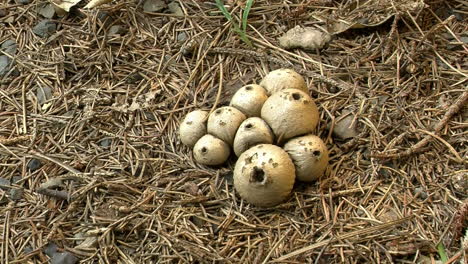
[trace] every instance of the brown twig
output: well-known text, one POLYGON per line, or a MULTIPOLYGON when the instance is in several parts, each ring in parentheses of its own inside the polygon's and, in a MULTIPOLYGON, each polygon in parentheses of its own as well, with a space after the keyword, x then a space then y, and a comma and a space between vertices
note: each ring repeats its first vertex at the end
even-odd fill
MULTIPOLYGON (((431 141, 432 138, 429 134, 420 141, 405 151, 397 153, 375 153, 370 156, 374 158, 385 159, 397 159, 421 152, 424 147, 431 141)), ((466 102, 468 99, 468 91, 464 91, 457 100, 447 111, 444 116, 437 124, 434 129, 434 134, 438 135, 442 129, 446 126, 450 119, 464 107, 466 102)))

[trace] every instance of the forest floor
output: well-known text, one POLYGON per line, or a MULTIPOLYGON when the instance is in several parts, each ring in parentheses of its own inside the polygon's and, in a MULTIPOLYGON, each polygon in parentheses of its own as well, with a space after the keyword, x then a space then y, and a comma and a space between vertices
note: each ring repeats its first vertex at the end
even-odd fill
MULTIPOLYGON (((0 214, 1 241, 0 263, 47 263, 51 258, 58 263, 169 263, 461 263, 468 255, 463 244, 468 218, 467 186, 468 114, 466 110, 468 70, 468 6, 465 0, 387 1, 277 1, 257 0, 250 11, 246 33, 253 46, 245 44, 212 1, 155 1, 163 6, 155 12, 144 12, 146 1, 117 1, 86 10, 84 0, 62 16, 58 16, 48 2, 40 0, 6 1, 0 4, 0 214), (266 209, 253 206, 240 199, 233 187, 232 170, 236 160, 233 156, 224 166, 208 167, 194 163, 191 150, 181 144, 178 135, 179 123, 188 112, 197 109, 210 110, 227 104, 235 91, 246 84, 257 83, 269 72, 286 66, 299 70, 305 77, 321 116, 317 133, 326 143, 330 153, 330 168, 320 181, 313 183, 296 183, 290 198, 278 206, 266 209), (300 49, 285 50, 279 46, 278 37, 297 25, 332 31, 333 37, 325 47, 311 51, 300 49), (345 121, 350 127, 350 135, 339 137, 332 130, 345 121)), ((244 7, 243 1, 224 1, 236 24, 244 7)))

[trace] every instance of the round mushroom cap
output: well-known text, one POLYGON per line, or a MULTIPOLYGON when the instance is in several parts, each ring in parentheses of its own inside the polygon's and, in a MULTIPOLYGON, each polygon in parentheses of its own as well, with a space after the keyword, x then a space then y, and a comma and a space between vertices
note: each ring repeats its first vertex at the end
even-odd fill
POLYGON ((227 143, 224 142, 224 141, 209 134, 206 134, 197 141, 193 149, 193 154, 196 161, 201 164, 208 165, 219 165, 225 162, 228 158, 230 154, 230 149, 227 143))
POLYGON ((256 116, 259 117, 263 104, 268 98, 267 92, 262 86, 255 84, 251 84, 242 87, 235 93, 231 100, 230 105, 231 106, 236 108, 243 112, 247 117, 252 117, 256 116))
POLYGON ((275 145, 267 144, 260 144, 249 149, 243 153, 241 155, 236 163, 234 170, 234 186, 241 198, 254 205, 261 207, 269 207, 277 205, 285 200, 290 194, 293 188, 295 177, 295 170, 294 165, 288 154, 281 148, 275 145))
POLYGON ((282 90, 287 89, 297 89, 308 93, 308 88, 304 78, 300 74, 293 70, 289 69, 282 68, 270 72, 264 77, 260 83, 261 86, 264 87, 268 95, 271 95, 282 90))
POLYGON ((247 117, 239 110, 233 107, 229 106, 224 106, 217 109, 209 115, 208 119, 207 130, 208 133, 221 139, 225 142, 232 146, 236 132, 240 125, 247 117))
POLYGON ((328 149, 323 141, 318 136, 312 135, 307 135, 292 139, 285 144, 283 148, 289 155, 295 164, 296 172, 296 176, 298 180, 306 182, 311 182, 320 178, 324 173, 328 165, 329 157, 328 149))
POLYGON ((236 156, 240 156, 243 152, 252 147, 259 144, 273 144, 274 135, 267 123, 262 119, 258 117, 251 117, 244 120, 237 131, 236 135, 234 139, 233 148, 236 156))
POLYGON ((269 97, 262 107, 261 114, 262 119, 266 121, 271 128, 279 143, 283 142, 296 136, 307 134, 313 132, 319 121, 319 113, 316 105, 313 99, 305 92, 295 89, 287 89, 276 93, 269 97))
POLYGON ((207 133, 207 124, 208 112, 203 110, 194 110, 186 115, 180 125, 179 129, 179 133, 180 139, 183 144, 188 146, 192 148, 200 138, 207 133))

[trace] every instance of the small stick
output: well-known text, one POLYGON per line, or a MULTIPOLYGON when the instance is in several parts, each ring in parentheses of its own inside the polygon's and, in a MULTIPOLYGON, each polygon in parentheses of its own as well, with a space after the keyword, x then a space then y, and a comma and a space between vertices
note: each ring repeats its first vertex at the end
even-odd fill
POLYGON ((264 60, 281 65, 283 67, 291 67, 299 73, 319 80, 325 83, 338 87, 343 90, 352 90, 355 88, 350 85, 344 82, 340 81, 340 82, 327 77, 321 75, 314 72, 305 70, 301 68, 295 66, 283 60, 268 56, 265 54, 249 50, 242 50, 231 48, 221 48, 217 47, 215 48, 211 48, 208 52, 212 53, 231 54, 243 56, 248 56, 254 58, 258 60, 264 60))
MULTIPOLYGON (((427 135, 420 141, 405 151, 397 153, 375 153, 371 155, 372 158, 385 159, 398 159, 404 157, 409 156, 416 153, 422 152, 423 148, 431 141, 432 137, 431 135, 427 135)), ((434 129, 434 133, 432 134, 438 135, 442 129, 446 126, 450 119, 463 108, 465 104, 468 99, 468 93, 466 90, 448 110, 445 114, 443 118, 438 122, 434 129)))

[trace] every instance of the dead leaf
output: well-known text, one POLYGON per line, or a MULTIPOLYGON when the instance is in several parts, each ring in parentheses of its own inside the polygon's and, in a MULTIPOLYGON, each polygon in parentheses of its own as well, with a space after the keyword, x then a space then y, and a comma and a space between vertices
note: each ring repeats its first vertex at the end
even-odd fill
POLYGON ((287 31, 284 35, 279 38, 279 43, 282 48, 287 49, 301 48, 307 50, 313 50, 322 48, 326 44, 331 40, 331 35, 326 32, 310 27, 302 27, 298 25, 297 26, 287 31))
POLYGON ((83 8, 92 8, 100 6, 104 4, 112 2, 112 0, 92 0, 83 8))
POLYGON ((80 0, 52 0, 52 3, 57 7, 64 11, 69 12, 71 8, 80 2, 82 1, 80 0))

